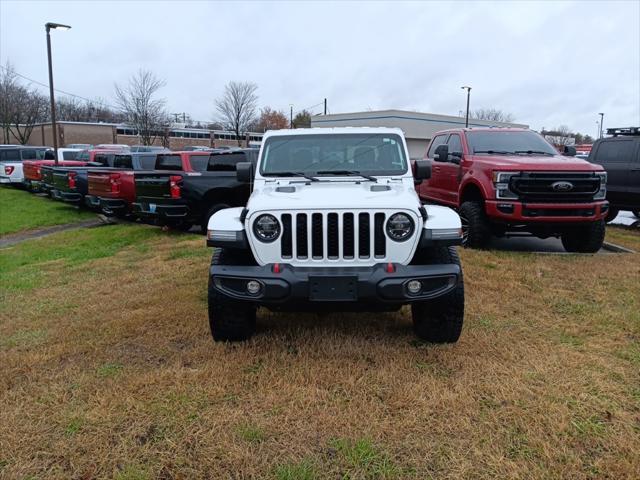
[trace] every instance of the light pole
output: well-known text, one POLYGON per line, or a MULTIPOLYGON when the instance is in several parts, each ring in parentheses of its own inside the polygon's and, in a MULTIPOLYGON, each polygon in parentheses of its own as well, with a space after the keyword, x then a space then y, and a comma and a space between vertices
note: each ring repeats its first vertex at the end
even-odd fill
POLYGON ((461 89, 463 89, 467 90, 467 98, 466 111, 465 128, 468 128, 469 122, 469 116, 470 96, 470 92, 472 88, 473 87, 467 86, 462 86, 461 89))
POLYGON ((293 129, 293 104, 290 104, 290 129, 293 129))
POLYGON ((602 138, 603 136, 603 121, 604 113, 599 113, 600 117, 600 127, 599 138, 602 138))
POLYGON ((58 143, 56 123, 55 108, 54 87, 53 83, 52 62, 50 32, 51 29, 58 29, 67 30, 71 28, 70 26, 56 23, 49 22, 45 24, 47 43, 48 65, 49 82, 50 92, 52 130, 55 164, 58 165, 58 143))

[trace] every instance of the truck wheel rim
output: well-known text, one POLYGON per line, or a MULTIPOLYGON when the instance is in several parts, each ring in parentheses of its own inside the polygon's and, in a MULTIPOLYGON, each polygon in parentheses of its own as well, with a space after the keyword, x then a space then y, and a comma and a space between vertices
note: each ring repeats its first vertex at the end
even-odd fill
POLYGON ((469 225, 468 221, 464 216, 460 215, 462 232, 462 244, 463 246, 467 244, 468 240, 469 230, 469 225))

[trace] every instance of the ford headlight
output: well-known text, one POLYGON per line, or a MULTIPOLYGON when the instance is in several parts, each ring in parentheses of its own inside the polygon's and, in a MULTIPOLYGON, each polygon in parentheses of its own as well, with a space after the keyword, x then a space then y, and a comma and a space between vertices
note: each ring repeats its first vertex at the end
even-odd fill
POLYGON ((386 231, 388 236, 393 240, 399 242, 406 240, 412 236, 414 229, 414 223, 410 216, 404 213, 397 213, 390 216, 386 224, 386 231))
POLYGON ((281 229, 280 224, 276 217, 270 214, 264 214, 257 217, 253 224, 253 230, 256 237, 261 241, 267 243, 273 242, 279 237, 281 229))
POLYGON ((518 197, 515 193, 511 191, 509 187, 509 183, 511 178, 520 174, 520 172, 506 172, 494 171, 492 179, 496 190, 496 199, 517 199, 518 197))
POLYGON ((607 176, 607 172, 596 172, 596 174, 600 179, 600 187, 598 191, 594 196, 594 200, 602 200, 606 198, 606 190, 607 176))

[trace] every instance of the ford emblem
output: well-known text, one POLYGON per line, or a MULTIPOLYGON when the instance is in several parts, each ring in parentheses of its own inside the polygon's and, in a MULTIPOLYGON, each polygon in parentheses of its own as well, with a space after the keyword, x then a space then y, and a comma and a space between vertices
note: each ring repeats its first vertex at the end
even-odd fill
POLYGON ((571 183, 566 181, 557 181, 559 182, 554 182, 551 186, 554 191, 563 192, 571 191, 574 187, 575 186, 571 183))

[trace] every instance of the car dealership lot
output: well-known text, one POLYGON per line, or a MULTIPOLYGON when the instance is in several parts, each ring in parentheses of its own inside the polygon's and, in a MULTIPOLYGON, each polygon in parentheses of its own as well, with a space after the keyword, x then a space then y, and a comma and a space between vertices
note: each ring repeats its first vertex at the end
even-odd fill
MULTIPOLYGON (((180 234, 140 225, 122 224, 59 233, 0 250, 2 273, 0 318, 0 477, 13 478, 224 478, 232 470, 238 477, 315 478, 346 476, 353 478, 528 478, 532 477, 633 478, 639 470, 640 386, 640 300, 637 285, 640 263, 638 254, 602 255, 542 255, 497 251, 460 251, 468 289, 465 327, 458 345, 437 347, 415 341, 407 311, 384 314, 274 314, 260 310, 257 336, 248 343, 234 346, 211 342, 206 317, 206 276, 211 253, 200 236, 180 234)), ((609 228, 607 240, 640 251, 640 235, 636 229, 609 228)))

